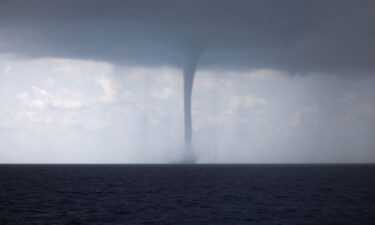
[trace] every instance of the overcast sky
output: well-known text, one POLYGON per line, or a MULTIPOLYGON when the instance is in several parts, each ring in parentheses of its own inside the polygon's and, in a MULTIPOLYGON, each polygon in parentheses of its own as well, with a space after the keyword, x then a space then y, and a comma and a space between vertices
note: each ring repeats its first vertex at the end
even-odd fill
POLYGON ((208 1, 86 1, 0 0, 0 163, 158 163, 179 161, 183 150, 183 98, 181 69, 186 55, 194 54, 199 59, 193 94, 193 145, 199 162, 217 163, 320 162, 375 162, 375 10, 373 1, 296 1, 292 0, 280 1, 208 1))

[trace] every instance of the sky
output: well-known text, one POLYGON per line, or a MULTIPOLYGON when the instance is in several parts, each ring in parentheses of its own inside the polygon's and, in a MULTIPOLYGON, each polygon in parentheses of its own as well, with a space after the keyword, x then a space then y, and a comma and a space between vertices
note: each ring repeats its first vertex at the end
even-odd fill
POLYGON ((374 5, 372 1, 248 1, 156 1, 86 1, 0 0, 0 163, 174 163, 181 159, 184 144, 183 85, 182 69, 185 59, 194 56, 198 62, 192 97, 193 144, 198 163, 375 163, 375 52, 374 5))

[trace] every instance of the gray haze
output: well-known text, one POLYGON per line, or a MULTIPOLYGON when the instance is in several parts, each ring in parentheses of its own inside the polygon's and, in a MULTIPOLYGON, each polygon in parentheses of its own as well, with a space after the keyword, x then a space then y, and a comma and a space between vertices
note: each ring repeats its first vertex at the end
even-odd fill
MULTIPOLYGON (((228 83, 236 81, 237 89, 241 90, 234 101, 239 111, 231 115, 233 120, 241 121, 242 115, 250 116, 252 111, 245 107, 241 109, 238 102, 246 102, 250 105, 267 105, 262 97, 258 99, 252 95, 273 95, 278 89, 292 84, 284 83, 279 80, 279 87, 272 82, 262 90, 257 86, 242 87, 241 76, 229 76, 235 74, 259 74, 253 76, 273 78, 282 76, 288 82, 312 77, 310 83, 301 84, 302 88, 292 94, 280 94, 279 107, 273 109, 279 120, 282 113, 292 113, 293 126, 300 127, 305 114, 318 114, 320 119, 324 115, 331 119, 327 126, 322 130, 308 126, 300 132, 302 137, 295 137, 292 149, 300 148, 304 153, 297 157, 293 149, 289 153, 290 161, 324 161, 324 157, 314 157, 316 149, 343 149, 348 146, 343 137, 351 137, 352 151, 357 147, 361 149, 361 155, 355 161, 374 161, 373 144, 374 117, 372 104, 375 54, 375 1, 334 0, 330 1, 303 1, 297 0, 275 1, 226 1, 222 0, 172 1, 86 1, 6 0, 0 2, 0 53, 4 55, 4 74, 9 72, 7 62, 14 60, 58 59, 91 60, 108 63, 121 71, 131 68, 153 68, 156 77, 160 68, 179 69, 183 75, 185 119, 185 148, 190 149, 192 130, 196 130, 196 145, 206 149, 215 149, 219 152, 227 151, 211 140, 218 139, 233 145, 224 145, 228 149, 241 149, 236 154, 240 159, 246 146, 271 152, 253 161, 279 161, 270 153, 278 149, 286 151, 288 144, 271 146, 260 143, 279 143, 277 133, 262 130, 264 126, 256 125, 258 134, 273 134, 261 142, 253 141, 260 146, 251 146, 251 142, 242 142, 227 135, 220 137, 216 133, 234 130, 229 127, 211 126, 211 135, 202 143, 203 133, 191 123, 191 101, 193 82, 199 89, 199 83, 194 81, 195 71, 216 75, 217 81, 228 79, 228 83), (363 122, 355 121, 361 134, 352 135, 356 130, 333 115, 340 115, 348 110, 342 105, 347 101, 364 102, 359 109, 351 109, 361 115, 363 122), (303 96, 310 91, 310 86, 316 82, 320 83, 315 91, 319 97, 311 103, 292 110, 293 100, 296 96, 303 96), (367 81, 369 86, 362 90, 345 90, 345 86, 352 87, 351 82, 361 83, 367 81), (314 132, 323 132, 327 140, 323 144, 321 139, 314 140, 314 132), (336 133, 341 129, 353 129, 348 134, 336 133), (284 107, 291 107, 292 112, 284 112, 284 107), (336 101, 344 101, 337 105, 336 101), (294 143, 300 143, 297 148, 294 143)), ((257 134, 246 132, 250 125, 242 121, 235 136, 253 137, 257 134)), ((231 95, 220 82, 216 83, 212 80, 210 85, 215 86, 215 93, 221 93, 224 99, 231 95)), ((327 161, 351 161, 351 157, 341 157, 347 150, 337 151, 327 161)), ((211 104, 210 112, 217 108, 219 114, 224 103, 217 99, 217 105, 213 104, 214 99, 207 99, 205 107, 211 104)), ((208 161, 226 162, 215 153, 208 161)), ((39 104, 61 106, 61 101, 53 103, 50 95, 48 103, 39 104)), ((107 72, 115 77, 125 76, 126 72, 107 72)), ((267 125, 272 121, 274 129, 278 121, 267 115, 267 125)), ((33 86, 36 97, 47 93, 33 86)), ((25 102, 30 101, 30 94, 19 97, 25 102)), ((196 115, 197 124, 203 118, 196 115)), ((5 91, 3 98, 10 93, 5 91)), ((197 147, 199 157, 201 149, 197 147)), ((252 160, 245 157, 245 162, 252 160)), ((281 157, 281 161, 289 161, 281 157)), ((242 80, 246 83, 251 80, 242 80)))

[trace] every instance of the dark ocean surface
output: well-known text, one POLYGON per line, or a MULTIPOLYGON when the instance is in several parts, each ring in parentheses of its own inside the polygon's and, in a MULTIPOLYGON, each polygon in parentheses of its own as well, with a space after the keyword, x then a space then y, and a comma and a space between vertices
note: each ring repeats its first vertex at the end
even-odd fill
POLYGON ((0 170, 0 225, 15 224, 44 224, 48 225, 61 224, 202 224, 260 224, 301 225, 305 224, 320 225, 329 224, 334 225, 339 224, 348 225, 375 224, 375 165, 370 165, 1 165, 0 170))

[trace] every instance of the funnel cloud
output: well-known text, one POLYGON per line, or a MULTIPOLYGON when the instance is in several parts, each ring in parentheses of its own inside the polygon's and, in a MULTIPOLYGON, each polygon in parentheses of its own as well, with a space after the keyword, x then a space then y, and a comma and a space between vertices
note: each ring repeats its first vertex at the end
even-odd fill
POLYGON ((191 105, 192 93, 195 75, 197 67, 199 57, 199 53, 196 51, 191 52, 186 56, 183 69, 184 94, 184 116, 185 138, 185 149, 186 155, 185 157, 186 161, 190 161, 194 162, 195 158, 192 147, 192 124, 191 105))

